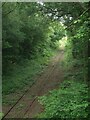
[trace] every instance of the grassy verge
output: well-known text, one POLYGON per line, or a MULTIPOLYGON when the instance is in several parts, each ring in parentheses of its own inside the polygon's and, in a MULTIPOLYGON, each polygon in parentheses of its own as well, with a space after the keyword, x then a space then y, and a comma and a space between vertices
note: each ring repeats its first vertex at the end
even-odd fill
MULTIPOLYGON (((3 74, 2 87, 3 97, 4 97, 5 96, 10 94, 13 93, 20 91, 25 91, 26 86, 30 86, 28 87, 32 86, 33 82, 34 84, 36 80, 35 77, 36 79, 36 75, 40 74, 43 70, 46 66, 47 67, 48 64, 51 57, 52 56, 56 53, 56 51, 52 51, 48 56, 44 56, 44 57, 39 55, 35 58, 34 58, 31 60, 25 60, 18 65, 16 64, 13 65, 11 69, 8 73, 8 74, 4 76, 3 74)), ((4 98, 3 99, 3 103, 5 101, 4 98)))
POLYGON ((87 108, 88 104, 87 99, 88 98, 87 85, 83 83, 78 82, 78 83, 72 80, 65 80, 62 84, 60 88, 61 89, 51 91, 49 94, 50 95, 40 97, 39 100, 40 102, 45 108, 44 112, 39 115, 38 117, 41 118, 70 118, 68 119, 73 118, 86 118, 88 114, 87 113, 87 108))
POLYGON ((64 69, 64 82, 60 85, 60 89, 51 91, 50 93, 44 96, 40 97, 39 98, 39 102, 43 105, 45 109, 43 110, 45 111, 35 117, 42 118, 60 118, 71 119, 73 118, 81 120, 82 118, 86 118, 87 120, 88 114, 88 85, 85 79, 85 78, 87 74, 82 66, 83 64, 83 60, 81 63, 81 60, 73 59, 71 53, 71 49, 68 48, 68 51, 65 51, 65 58, 61 65, 64 69))

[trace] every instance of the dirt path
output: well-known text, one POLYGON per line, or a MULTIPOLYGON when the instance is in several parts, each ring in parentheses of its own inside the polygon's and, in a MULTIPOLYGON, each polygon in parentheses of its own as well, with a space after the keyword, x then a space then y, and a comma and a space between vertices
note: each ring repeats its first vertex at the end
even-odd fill
MULTIPOLYGON (((43 106, 41 106, 38 102, 38 98, 36 97, 41 96, 47 93, 51 90, 54 89, 58 89, 59 86, 63 79, 63 70, 61 68, 60 64, 63 58, 63 51, 61 52, 59 51, 56 56, 54 56, 47 68, 46 68, 42 74, 38 76, 37 81, 22 97, 17 103, 9 112, 5 117, 6 118, 32 118, 39 113, 40 113, 44 110, 43 106)), ((5 114, 5 109, 6 109, 8 108, 4 108, 4 106, 3 105, 3 111, 5 114)))

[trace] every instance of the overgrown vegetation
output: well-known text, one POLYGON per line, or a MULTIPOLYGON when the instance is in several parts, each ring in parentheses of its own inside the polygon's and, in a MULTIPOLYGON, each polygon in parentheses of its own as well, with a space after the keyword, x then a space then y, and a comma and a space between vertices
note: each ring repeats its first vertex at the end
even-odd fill
MULTIPOLYGON (((31 60, 26 59, 19 63, 20 64, 15 64, 9 68, 9 71, 7 75, 5 76, 3 76, 3 95, 9 94, 19 90, 22 89, 23 91, 25 87, 26 89, 26 85, 28 87, 32 86, 32 84, 34 84, 36 80, 36 75, 40 74, 43 70, 43 68, 47 67, 47 65, 49 62, 50 57, 48 56, 43 57, 39 55, 38 57, 31 60), (29 86, 28 85, 29 83, 29 86)), ((50 52, 52 53, 48 53, 48 55, 52 56, 53 54, 54 56, 55 52, 50 52)))
MULTIPOLYGON (((40 97, 39 99, 40 103, 44 106, 45 109, 44 112, 39 115, 38 116, 38 117, 43 118, 66 118, 70 119, 71 118, 75 118, 80 119, 89 117, 88 116, 88 77, 88 70, 87 72, 88 66, 88 55, 87 57, 88 45, 89 35, 90 31, 88 26, 89 24, 89 18, 90 20, 88 4, 82 4, 82 6, 85 5, 84 8, 86 8, 86 12, 85 10, 81 15, 79 12, 83 11, 79 5, 81 4, 72 3, 70 4, 66 3, 62 4, 61 3, 57 5, 57 3, 55 4, 50 4, 52 3, 48 4, 47 5, 47 6, 51 5, 54 9, 53 12, 56 8, 58 12, 60 10, 63 12, 61 13, 65 12, 65 15, 70 16, 66 18, 69 19, 71 15, 71 19, 73 20, 69 20, 65 21, 66 28, 67 32, 67 41, 65 51, 65 58, 63 62, 63 64, 65 75, 65 79, 62 85, 60 85, 60 89, 58 90, 51 91, 48 95, 40 97), (72 10, 76 8, 78 8, 78 9, 72 13, 72 10), (67 12, 65 8, 63 10, 64 6, 67 6, 67 12), (73 13, 75 12, 76 13, 76 11, 77 11, 77 14, 74 15, 73 13), (74 7, 72 9, 71 5, 73 4, 74 7), (75 19, 76 15, 78 17, 75 19), (79 9, 80 9, 78 12, 77 10, 79 9), (69 15, 68 13, 69 11, 69 15)), ((49 11, 46 8, 47 12, 49 11)), ((51 15, 54 16, 54 14, 51 15)))
POLYGON ((2 16, 3 22, 2 27, 3 47, 2 45, 3 56, 2 54, 3 62, 3 94, 8 94, 22 88, 26 85, 28 84, 31 86, 35 80, 34 79, 33 77, 39 72, 44 64, 47 64, 50 57, 58 47, 58 43, 57 41, 61 39, 65 33, 62 31, 64 31, 64 27, 59 22, 55 21, 50 21, 46 15, 42 14, 41 10, 40 12, 39 4, 37 3, 10 3, 6 2, 8 3, 3 3, 2 12, 3 10, 2 16))
POLYGON ((38 118, 52 118, 69 119, 73 118, 77 119, 88 118, 88 104, 89 106, 88 99, 88 91, 87 76, 84 74, 87 74, 82 66, 83 65, 83 61, 82 59, 82 64, 80 59, 74 59, 71 53, 73 52, 71 50, 72 44, 69 43, 71 42, 67 40, 68 44, 66 44, 65 55, 64 61, 62 62, 62 66, 64 69, 64 81, 61 85, 60 83, 60 88, 57 90, 50 91, 47 95, 39 97, 39 101, 41 105, 42 104, 44 108, 44 112, 40 113, 42 114, 37 115, 38 118))
POLYGON ((41 118, 86 118, 88 114, 87 109, 88 104, 87 100, 88 96, 88 92, 87 85, 81 82, 77 82, 73 80, 65 80, 61 86, 60 89, 51 91, 47 96, 40 97, 40 102, 45 108, 44 112, 39 115, 38 117, 41 118))
POLYGON ((63 37, 61 36, 64 35, 63 30, 64 30, 61 24, 57 22, 51 22, 45 15, 40 12, 39 7, 37 3, 29 3, 31 4, 25 3, 3 3, 3 12, 2 16, 3 22, 2 28, 3 27, 2 31, 3 35, 3 71, 4 75, 8 71, 10 66, 15 63, 20 63, 18 62, 23 60, 21 59, 31 59, 39 54, 40 54, 43 56, 48 55, 48 51, 52 50, 51 49, 56 47, 54 44, 55 41, 63 37), (57 31, 55 30, 58 29, 57 31))
POLYGON ((89 36, 90 32, 89 28, 90 24, 90 3, 79 3, 75 2, 71 3, 54 3, 42 3, 44 4, 38 3, 3 3, 3 12, 2 16, 3 20, 3 56, 3 94, 7 94, 21 88, 30 82, 30 86, 33 82, 32 78, 41 69, 42 64, 47 64, 48 57, 51 56, 52 50, 58 49, 58 41, 63 37, 67 37, 67 41, 65 49, 65 58, 63 62, 63 66, 65 74, 65 80, 58 90, 51 91, 49 95, 44 96, 40 98, 40 102, 44 105, 45 109, 43 113, 38 116, 41 118, 53 118, 51 117, 58 118, 86 118, 88 114, 88 108, 87 110, 88 102, 88 79, 87 75, 88 63, 89 56, 87 56, 88 46, 88 41, 90 41, 89 36))

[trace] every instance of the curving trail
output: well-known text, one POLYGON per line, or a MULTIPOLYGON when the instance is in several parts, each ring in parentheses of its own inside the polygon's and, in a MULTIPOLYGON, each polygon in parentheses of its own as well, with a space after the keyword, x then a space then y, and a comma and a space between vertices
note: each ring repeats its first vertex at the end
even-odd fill
POLYGON ((57 55, 54 56, 51 61, 47 68, 44 70, 42 74, 37 77, 37 82, 28 90, 21 96, 15 105, 10 107, 11 108, 4 108, 4 105, 3 107, 3 111, 6 115, 5 114, 5 118, 32 118, 39 113, 40 113, 44 110, 43 106, 39 104, 37 97, 40 96, 41 96, 48 93, 49 91, 54 89, 58 89, 58 88, 60 84, 63 80, 63 71, 60 64, 63 59, 64 55, 63 56, 63 51, 58 51, 57 55), (9 110, 6 110, 7 109, 9 110))

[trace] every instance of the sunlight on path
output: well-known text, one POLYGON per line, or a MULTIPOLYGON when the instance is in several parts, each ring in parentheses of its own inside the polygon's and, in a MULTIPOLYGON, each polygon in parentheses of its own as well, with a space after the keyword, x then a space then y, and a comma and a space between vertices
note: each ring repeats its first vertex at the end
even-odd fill
POLYGON ((64 37, 60 40, 59 41, 59 48, 63 50, 64 50, 65 47, 67 42, 67 37, 68 36, 64 37))

